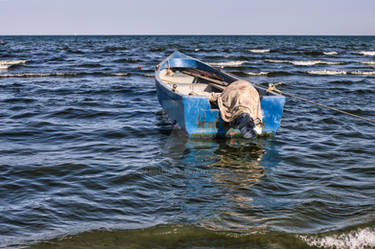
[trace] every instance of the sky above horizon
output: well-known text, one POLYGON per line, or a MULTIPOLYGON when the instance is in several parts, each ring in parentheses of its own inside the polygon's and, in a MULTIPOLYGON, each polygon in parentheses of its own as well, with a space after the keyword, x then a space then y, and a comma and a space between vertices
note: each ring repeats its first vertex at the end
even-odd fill
POLYGON ((182 1, 162 0, 156 1, 136 0, 132 1, 124 0, 66 0, 62 1, 44 0, 0 0, 0 35, 34 35, 93 34, 232 34, 255 35, 375 35, 375 0, 317 0, 313 1, 293 0, 265 0, 261 1, 241 0, 196 0, 182 1))

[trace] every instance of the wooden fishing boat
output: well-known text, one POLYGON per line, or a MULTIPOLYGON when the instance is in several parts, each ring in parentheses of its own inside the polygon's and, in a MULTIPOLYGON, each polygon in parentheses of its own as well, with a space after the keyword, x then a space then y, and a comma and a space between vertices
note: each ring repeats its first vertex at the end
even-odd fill
MULTIPOLYGON (((156 66, 155 77, 158 100, 165 111, 179 126, 185 130, 189 137, 233 137, 241 135, 240 130, 232 127, 220 117, 220 113, 217 105, 209 101, 207 95, 213 92, 221 93, 227 85, 240 79, 208 64, 186 55, 177 50, 156 66)), ((275 133, 280 126, 280 122, 285 101, 285 97, 276 93, 271 92, 267 92, 265 88, 255 86, 261 99, 261 107, 264 126, 263 133, 275 133)))

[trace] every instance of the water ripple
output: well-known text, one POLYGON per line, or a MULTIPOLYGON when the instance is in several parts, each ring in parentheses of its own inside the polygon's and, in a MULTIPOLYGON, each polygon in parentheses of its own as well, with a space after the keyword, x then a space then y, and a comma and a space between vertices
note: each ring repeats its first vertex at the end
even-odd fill
POLYGON ((89 36, 23 37, 2 37, 7 44, 0 46, 0 55, 8 61, 27 60, 23 65, 10 67, 0 73, 0 102, 3 107, 0 114, 0 248, 17 248, 33 244, 32 248, 106 248, 110 245, 123 248, 193 248, 243 247, 266 248, 310 248, 314 246, 335 246, 340 249, 354 245, 373 247, 373 239, 375 197, 373 189, 375 172, 373 143, 375 136, 373 125, 290 98, 286 102, 280 129, 276 135, 249 141, 239 139, 223 140, 188 139, 162 111, 157 100, 153 77, 154 66, 176 48, 209 63, 215 63, 230 72, 263 86, 278 82, 280 90, 374 119, 374 79, 372 72, 371 51, 375 51, 374 37, 355 37, 167 36, 89 36))

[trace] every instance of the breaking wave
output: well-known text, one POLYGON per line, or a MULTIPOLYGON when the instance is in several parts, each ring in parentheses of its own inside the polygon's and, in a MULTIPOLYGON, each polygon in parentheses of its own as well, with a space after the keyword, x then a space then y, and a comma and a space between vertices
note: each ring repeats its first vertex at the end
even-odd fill
POLYGON ((375 248, 375 232, 373 228, 366 227, 368 228, 363 228, 338 234, 326 235, 325 236, 319 235, 303 235, 297 236, 306 242, 310 246, 328 248, 353 249, 371 248, 375 248))
POLYGON ((359 62, 362 64, 368 65, 375 66, 375 61, 367 61, 363 62, 359 62))
POLYGON ((120 77, 129 76, 129 73, 120 72, 116 73, 98 72, 89 73, 79 72, 62 72, 60 73, 24 73, 4 74, 0 74, 0 78, 21 78, 42 77, 76 77, 86 75, 107 76, 115 76, 120 77))
POLYGON ((375 71, 344 71, 326 70, 312 70, 314 71, 310 71, 306 72, 309 74, 316 75, 363 75, 370 76, 375 75, 375 71))
POLYGON ((277 76, 289 75, 293 74, 285 71, 270 71, 268 72, 246 72, 247 75, 252 76, 269 76, 267 77, 277 76))
POLYGON ((331 52, 323 52, 324 55, 337 55, 338 53, 334 51, 329 51, 331 52))
POLYGON ((271 72, 247 72, 245 73, 251 76, 266 76, 271 72))
POLYGON ((347 71, 341 71, 325 70, 314 70, 312 71, 308 71, 308 74, 319 75, 342 75, 347 74, 347 71))
POLYGON ((254 53, 268 53, 272 50, 268 49, 250 49, 249 52, 254 53))
POLYGON ((23 65, 27 63, 27 60, 0 60, 0 69, 7 69, 13 66, 19 65, 23 65))
POLYGON ((353 71, 349 72, 349 74, 360 75, 375 75, 375 71, 353 71))
POLYGON ((343 62, 335 62, 318 60, 306 61, 297 61, 283 60, 279 60, 267 59, 264 61, 271 63, 283 63, 290 64, 298 66, 303 66, 320 65, 324 64, 327 65, 337 65, 346 64, 343 62))
POLYGON ((227 62, 217 62, 211 63, 209 64, 215 66, 232 67, 237 67, 242 65, 248 61, 229 61, 227 62))
POLYGON ((375 51, 362 51, 354 53, 355 54, 367 56, 375 56, 375 51))

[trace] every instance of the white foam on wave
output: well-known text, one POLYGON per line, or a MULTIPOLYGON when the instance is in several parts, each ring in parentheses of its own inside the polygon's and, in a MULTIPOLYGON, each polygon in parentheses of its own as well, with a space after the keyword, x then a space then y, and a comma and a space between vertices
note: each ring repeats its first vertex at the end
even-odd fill
POLYGON ((250 49, 249 52, 256 53, 269 53, 270 51, 270 49, 250 49))
POLYGON ((145 77, 149 77, 153 78, 155 75, 152 73, 143 73, 145 74, 140 74, 145 77))
POLYGON ((311 71, 308 71, 307 73, 315 75, 361 75, 370 76, 375 75, 375 71, 343 71, 325 70, 315 70, 311 71))
POLYGON ((365 61, 364 62, 360 62, 361 64, 372 65, 370 66, 375 66, 375 61, 365 61))
POLYGON ((324 55, 337 55, 338 53, 334 51, 329 51, 331 52, 323 52, 324 55))
POLYGON ((7 69, 12 66, 10 65, 0 64, 0 70, 3 69, 7 69))
POLYGON ((199 50, 201 49, 197 48, 193 50, 196 52, 201 51, 199 50))
POLYGON ((68 73, 25 73, 7 74, 0 74, 0 78, 20 78, 37 77, 52 77, 56 76, 69 77, 74 77, 78 75, 78 73, 72 73, 66 72, 68 73))
POLYGON ((123 76, 127 76, 130 74, 128 73, 118 72, 120 73, 106 73, 106 75, 111 76, 121 76, 119 77, 123 76))
POLYGON ((353 249, 375 248, 375 232, 373 228, 362 228, 364 229, 359 229, 355 231, 351 231, 336 235, 329 235, 325 236, 315 235, 299 235, 298 237, 306 242, 310 246, 320 247, 327 248, 353 249))
POLYGON ((0 60, 0 70, 6 70, 13 66, 17 65, 21 65, 26 64, 27 60, 0 60))
POLYGON ((324 70, 314 70, 312 71, 308 71, 309 74, 318 75, 344 75, 348 73, 347 71, 340 71, 324 70))
MULTIPOLYGON (((39 77, 76 77, 82 75, 90 74, 91 73, 79 72, 55 72, 51 73, 20 73, 4 74, 0 74, 0 78, 20 78, 39 77)), ((112 73, 104 72, 95 72, 91 74, 98 74, 104 76, 111 76, 124 77, 129 75, 129 73, 123 72, 112 73)))
POLYGON ((359 75, 375 75, 375 71, 354 71, 350 72, 350 74, 359 75))
POLYGON ((230 61, 226 62, 222 62, 210 63, 211 65, 216 66, 231 67, 235 67, 240 66, 247 62, 248 61, 230 61))
POLYGON ((367 56, 375 56, 375 51, 362 51, 355 53, 355 54, 367 56))
POLYGON ((247 72, 245 73, 251 76, 266 76, 271 72, 247 72))
POLYGON ((21 65, 26 63, 28 61, 26 60, 0 60, 0 65, 10 65, 8 66, 17 65, 21 65))
POLYGON ((272 63, 281 63, 292 64, 298 66, 308 66, 321 64, 332 65, 336 65, 343 64, 343 62, 338 62, 324 61, 320 60, 304 61, 299 61, 281 60, 276 60, 268 59, 264 61, 266 61, 272 63))

